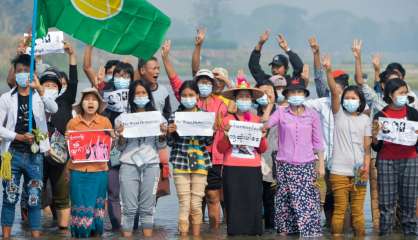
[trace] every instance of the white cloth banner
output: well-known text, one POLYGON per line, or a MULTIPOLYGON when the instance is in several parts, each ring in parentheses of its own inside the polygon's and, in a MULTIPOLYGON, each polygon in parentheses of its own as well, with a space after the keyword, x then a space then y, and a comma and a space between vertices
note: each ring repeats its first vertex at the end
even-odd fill
POLYGON ((103 93, 104 101, 108 103, 107 109, 117 112, 127 112, 128 106, 128 93, 129 89, 120 89, 122 90, 118 90, 110 92, 105 92, 103 93))
POLYGON ((156 111, 151 112, 129 113, 122 113, 117 119, 117 124, 122 124, 124 127, 123 136, 126 138, 133 138, 144 137, 157 136, 161 135, 160 126, 162 122, 162 116, 160 112, 156 111))
POLYGON ((259 123, 247 122, 231 120, 229 123, 230 124, 230 128, 228 132, 228 134, 229 140, 232 145, 241 145, 255 147, 259 147, 262 135, 262 132, 263 124, 259 123))
MULTIPOLYGON (((64 53, 64 35, 62 31, 51 31, 53 32, 48 32, 46 36, 35 40, 35 55, 44 55, 52 53, 64 53)), ((31 48, 32 47, 28 47, 26 50, 26 54, 30 54, 31 48)), ((25 37, 30 35, 24 34, 25 37)))
POLYGON ((377 137, 378 140, 382 140, 393 143, 408 146, 414 146, 417 142, 417 135, 416 131, 418 130, 418 122, 410 121, 402 119, 385 118, 379 117, 379 124, 381 125, 381 129, 377 137))
POLYGON ((213 136, 213 129, 215 121, 215 112, 175 112, 175 123, 177 127, 177 133, 181 136, 213 136))

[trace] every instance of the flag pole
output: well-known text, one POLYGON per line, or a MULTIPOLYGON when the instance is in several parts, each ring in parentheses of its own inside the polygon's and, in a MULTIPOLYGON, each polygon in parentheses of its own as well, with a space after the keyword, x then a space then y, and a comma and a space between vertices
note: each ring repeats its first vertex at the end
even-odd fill
MULTIPOLYGON (((37 14, 38 0, 34 0, 33 12, 32 21, 32 33, 31 38, 32 36, 31 45, 31 50, 30 55, 31 53, 30 64, 30 82, 31 84, 34 78, 35 60, 35 42, 36 38, 37 22, 37 14)), ((32 131, 32 123, 33 119, 32 106, 32 98, 33 92, 30 86, 29 89, 29 98, 28 115, 29 113, 28 119, 28 123, 29 127, 28 132, 31 133, 32 131)))

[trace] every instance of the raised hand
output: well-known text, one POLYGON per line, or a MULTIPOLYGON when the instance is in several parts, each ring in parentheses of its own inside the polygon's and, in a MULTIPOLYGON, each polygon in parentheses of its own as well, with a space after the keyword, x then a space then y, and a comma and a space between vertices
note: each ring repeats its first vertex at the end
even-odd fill
POLYGON ((278 43, 282 50, 286 52, 289 50, 288 44, 285 38, 282 34, 279 34, 277 38, 278 43))
POLYGON ((74 50, 72 46, 69 42, 64 42, 64 50, 68 55, 72 55, 74 54, 74 50))
POLYGON ((41 97, 42 96, 44 95, 44 89, 42 85, 41 85, 39 80, 36 74, 33 74, 33 78, 34 78, 32 82, 30 83, 30 87, 33 89, 37 90, 37 91, 41 97))
POLYGON ((259 42, 260 45, 264 45, 265 43, 266 42, 267 42, 270 36, 270 30, 266 30, 260 37, 259 42))
POLYGON ((355 58, 360 58, 361 56, 362 41, 357 39, 354 39, 352 47, 352 50, 355 58))
POLYGON ((373 54, 372 57, 372 63, 374 70, 380 72, 381 64, 381 54, 373 54))
POLYGON ((305 84, 309 79, 309 66, 308 64, 304 64, 303 66, 303 70, 301 74, 301 78, 305 81, 305 84))
POLYGON ((331 59, 330 55, 324 55, 322 59, 322 64, 325 70, 330 71, 332 67, 331 63, 331 59))
POLYGON ((166 40, 163 45, 161 49, 161 52, 162 58, 167 58, 169 55, 171 48, 171 40, 166 40))
POLYGON ((319 52, 320 48, 320 47, 315 36, 312 36, 308 41, 313 53, 314 53, 314 54, 319 52))
POLYGON ((203 28, 198 28, 197 30, 197 34, 195 38, 195 45, 197 46, 201 46, 203 43, 205 39, 206 34, 206 30, 203 28))
POLYGON ((105 74, 105 69, 102 65, 99 69, 98 74, 97 72, 95 83, 96 81, 96 86, 100 85, 101 83, 105 81, 105 77, 106 73, 105 74))

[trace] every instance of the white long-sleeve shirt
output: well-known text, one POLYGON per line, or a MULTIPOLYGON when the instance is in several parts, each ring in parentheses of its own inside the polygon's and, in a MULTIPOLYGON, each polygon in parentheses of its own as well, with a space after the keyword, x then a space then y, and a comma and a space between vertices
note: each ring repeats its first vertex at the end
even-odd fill
MULTIPOLYGON (((16 137, 17 133, 15 132, 15 128, 17 120, 18 108, 18 92, 16 87, 11 90, 1 95, 0 100, 0 136, 2 139, 1 146, 1 153, 8 151, 11 143, 16 137)), ((50 98, 42 96, 42 97, 34 90, 32 98, 32 110, 34 119, 37 127, 44 133, 48 133, 46 117, 45 111, 48 111, 50 113, 56 113, 58 110, 58 106, 54 100, 50 98)), ((40 152, 42 153, 48 151, 50 147, 48 138, 40 142, 40 152)))

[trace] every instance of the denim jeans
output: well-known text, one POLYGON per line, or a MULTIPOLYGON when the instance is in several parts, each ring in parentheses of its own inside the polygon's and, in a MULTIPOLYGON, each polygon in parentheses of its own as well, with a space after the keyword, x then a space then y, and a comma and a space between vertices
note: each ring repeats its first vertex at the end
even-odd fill
POLYGON ((39 154, 23 153, 10 149, 12 156, 11 164, 12 172, 12 179, 9 181, 2 180, 3 188, 3 202, 1 216, 1 222, 2 226, 7 226, 11 227, 13 225, 15 214, 15 204, 19 201, 20 185, 21 176, 23 175, 25 180, 24 188, 27 193, 27 198, 29 218, 29 226, 32 231, 41 229, 41 199, 43 172, 43 155, 39 154))
POLYGON ((156 194, 159 180, 160 172, 159 164, 147 164, 138 168, 136 165, 122 163, 119 174, 120 180, 120 188, 122 204, 122 216, 121 223, 123 231, 129 232, 133 231, 135 218, 138 212, 140 217, 141 225, 143 229, 152 229, 154 224, 154 216, 156 201, 156 194))

